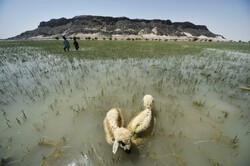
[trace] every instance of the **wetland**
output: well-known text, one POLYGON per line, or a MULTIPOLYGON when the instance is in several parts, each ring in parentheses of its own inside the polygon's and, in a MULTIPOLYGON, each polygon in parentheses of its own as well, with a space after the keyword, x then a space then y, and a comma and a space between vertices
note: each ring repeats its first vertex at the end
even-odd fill
POLYGON ((200 165, 207 166, 224 165, 229 166, 239 165, 246 166, 250 164, 249 154, 250 150, 250 93, 249 89, 250 79, 250 43, 222 43, 147 41, 80 41, 80 51, 75 51, 63 52, 62 41, 0 41, 0 149, 1 165, 85 165, 89 166, 102 165, 141 165, 146 166, 159 165, 200 165), (106 141, 102 122, 107 112, 114 107, 122 108, 126 126, 136 114, 143 110, 142 99, 145 94, 151 94, 155 101, 155 107, 153 111, 156 121, 153 132, 142 145, 132 148, 132 152, 129 156, 120 149, 114 156, 112 153, 112 147, 106 141))

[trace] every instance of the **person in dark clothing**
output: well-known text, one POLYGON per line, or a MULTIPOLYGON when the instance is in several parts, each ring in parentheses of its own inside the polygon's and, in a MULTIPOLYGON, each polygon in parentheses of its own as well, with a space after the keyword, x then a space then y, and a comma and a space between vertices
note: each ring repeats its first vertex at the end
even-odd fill
POLYGON ((77 50, 79 49, 79 45, 77 41, 76 42, 76 37, 74 37, 74 42, 73 43, 75 47, 76 51, 77 50))
POLYGON ((64 42, 63 40, 64 48, 63 47, 64 51, 69 51, 70 45, 69 41, 67 40, 65 36, 63 36, 64 42))

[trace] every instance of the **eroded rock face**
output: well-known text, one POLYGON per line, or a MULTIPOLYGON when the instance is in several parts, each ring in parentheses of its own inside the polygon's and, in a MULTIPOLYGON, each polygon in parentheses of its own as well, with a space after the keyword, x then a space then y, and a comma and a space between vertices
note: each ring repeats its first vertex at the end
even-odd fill
POLYGON ((51 28, 59 26, 68 24, 70 21, 70 20, 65 18, 62 18, 58 19, 50 19, 52 20, 45 22, 47 21, 43 21, 39 24, 38 28, 41 27, 39 28, 44 27, 51 27, 51 28))
POLYGON ((97 33, 101 35, 105 35, 108 37, 112 35, 135 35, 150 34, 152 33, 156 35, 163 36, 186 36, 185 33, 189 33, 193 36, 199 36, 216 37, 221 35, 216 35, 209 31, 205 25, 196 25, 190 22, 175 22, 173 23, 169 20, 162 20, 156 19, 152 20, 140 19, 131 19, 124 17, 114 17, 92 16, 78 16, 68 19, 66 18, 52 19, 48 21, 42 21, 36 29, 31 31, 27 31, 11 39, 26 39, 38 36, 48 37, 52 38, 57 35, 59 36, 63 34, 68 36, 78 34, 90 34, 97 33))

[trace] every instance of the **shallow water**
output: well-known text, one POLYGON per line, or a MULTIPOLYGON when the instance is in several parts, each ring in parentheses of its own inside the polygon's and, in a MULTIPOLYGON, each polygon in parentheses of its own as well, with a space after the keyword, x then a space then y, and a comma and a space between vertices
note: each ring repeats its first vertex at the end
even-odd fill
POLYGON ((6 165, 126 165, 228 165, 249 165, 250 141, 250 120, 249 116, 250 104, 250 93, 237 87, 249 84, 250 62, 250 55, 242 53, 219 50, 209 49, 198 55, 174 56, 164 57, 160 59, 90 60, 67 58, 49 54, 36 48, 28 47, 16 47, 14 48, 0 48, 1 57, 0 66, 0 96, 1 111, 0 120, 0 155, 6 165), (112 147, 106 143, 102 123, 107 111, 114 107, 122 107, 126 124, 138 113, 142 110, 142 99, 144 94, 151 94, 155 100, 154 114, 156 121, 153 133, 145 139, 144 144, 138 147, 132 147, 132 152, 129 156, 120 149, 116 155, 112 155, 112 147))

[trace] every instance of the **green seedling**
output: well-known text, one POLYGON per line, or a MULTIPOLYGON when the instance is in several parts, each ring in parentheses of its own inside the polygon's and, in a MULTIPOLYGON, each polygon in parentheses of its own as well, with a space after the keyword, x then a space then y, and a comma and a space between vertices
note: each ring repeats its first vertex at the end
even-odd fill
POLYGON ((224 116, 225 120, 229 115, 231 113, 229 113, 225 111, 221 111, 221 112, 224 116))
POLYGON ((208 159, 208 160, 211 165, 214 166, 223 166, 218 162, 214 161, 214 160, 210 155, 208 159))
POLYGON ((8 122, 10 122, 10 120, 5 117, 5 120, 8 122))
POLYGON ((21 123, 19 119, 17 117, 16 120, 17 121, 20 126, 21 124, 21 123))
POLYGON ((23 116, 22 117, 24 121, 25 119, 26 121, 27 117, 23 110, 22 111, 23 116))
POLYGON ((9 144, 10 143, 13 141, 13 137, 12 136, 8 137, 9 144))
POLYGON ((239 139, 236 133, 236 136, 232 139, 230 140, 231 146, 233 149, 237 149, 239 146, 239 139))
POLYGON ((200 101, 193 101, 193 105, 200 108, 205 106, 206 101, 198 100, 200 101))
POLYGON ((44 138, 43 137, 38 140, 38 145, 43 145, 44 143, 44 138))
POLYGON ((6 111, 5 113, 4 109, 1 109, 4 117, 6 116, 6 111))
POLYGON ((7 120, 6 122, 7 125, 10 129, 11 127, 11 126, 7 120))

